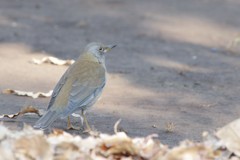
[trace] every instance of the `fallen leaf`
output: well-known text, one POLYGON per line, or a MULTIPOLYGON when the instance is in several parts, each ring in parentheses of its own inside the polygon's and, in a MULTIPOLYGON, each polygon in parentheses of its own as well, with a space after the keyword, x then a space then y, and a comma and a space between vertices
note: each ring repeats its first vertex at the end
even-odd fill
POLYGON ((153 123, 152 128, 156 128, 158 127, 154 124, 153 123))
POLYGON ((117 155, 128 156, 132 156, 137 155, 137 151, 133 144, 132 140, 123 132, 118 132, 118 133, 111 137, 109 137, 103 138, 103 140, 102 144, 99 145, 99 153, 106 157, 108 157, 111 155, 117 155))
POLYGON ((15 140, 14 145, 15 154, 17 158, 22 159, 22 158, 27 159, 38 159, 45 160, 52 159, 52 152, 49 144, 47 141, 45 136, 44 135, 30 134, 25 134, 15 140))
POLYGON ((40 115, 39 110, 32 106, 29 106, 22 108, 21 111, 13 114, 6 114, 0 115, 0 118, 4 118, 4 117, 12 119, 17 117, 21 115, 23 115, 29 113, 33 113, 39 115, 37 116, 41 116, 41 113, 40 115))
POLYGON ((222 128, 218 130, 216 134, 217 136, 228 149, 228 150, 232 152, 238 156, 240 157, 240 119, 238 119, 230 123, 222 128))
POLYGON ((40 114, 38 109, 32 106, 29 106, 22 108, 20 112, 19 111, 20 115, 23 115, 27 113, 34 113, 38 115, 39 116, 41 116, 41 114, 40 114))
POLYGON ((165 131, 169 133, 171 133, 175 131, 176 127, 176 125, 172 122, 167 122, 165 125, 165 131))
POLYGON ((119 132, 119 131, 118 127, 121 121, 121 119, 119 119, 114 125, 114 132, 115 134, 119 132))
POLYGON ((215 151, 208 147, 202 144, 194 143, 187 140, 185 141, 183 141, 179 146, 175 147, 171 150, 164 156, 163 160, 204 160, 213 160, 219 156, 215 151))
POLYGON ((240 34, 239 34, 235 37, 234 37, 232 41, 227 45, 226 50, 231 53, 234 54, 239 54, 240 52, 240 34))
POLYGON ((48 63, 56 65, 70 65, 74 63, 76 61, 72 60, 65 60, 59 59, 55 57, 43 57, 41 60, 35 59, 34 58, 31 62, 35 64, 36 64, 40 65, 38 64, 48 63))
POLYGON ((35 99, 36 98, 42 97, 46 98, 44 97, 49 97, 51 96, 53 91, 51 89, 50 91, 46 93, 42 92, 38 92, 36 93, 24 91, 10 89, 6 89, 2 91, 2 93, 7 94, 13 94, 19 96, 24 96, 31 97, 35 99))

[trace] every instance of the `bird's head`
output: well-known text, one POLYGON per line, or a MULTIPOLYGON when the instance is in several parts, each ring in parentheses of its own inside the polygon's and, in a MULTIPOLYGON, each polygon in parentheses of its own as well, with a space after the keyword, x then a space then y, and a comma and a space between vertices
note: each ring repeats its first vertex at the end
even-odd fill
POLYGON ((85 48, 84 52, 87 53, 91 54, 97 58, 100 62, 104 61, 105 53, 109 52, 112 48, 116 47, 116 45, 105 45, 100 43, 92 42, 93 43, 89 43, 85 48))

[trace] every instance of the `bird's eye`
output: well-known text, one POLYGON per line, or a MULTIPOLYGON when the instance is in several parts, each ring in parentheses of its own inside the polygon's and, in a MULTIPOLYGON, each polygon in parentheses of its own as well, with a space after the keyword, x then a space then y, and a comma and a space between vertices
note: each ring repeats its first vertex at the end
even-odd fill
POLYGON ((103 51, 104 50, 102 46, 101 48, 100 46, 99 51, 103 51))

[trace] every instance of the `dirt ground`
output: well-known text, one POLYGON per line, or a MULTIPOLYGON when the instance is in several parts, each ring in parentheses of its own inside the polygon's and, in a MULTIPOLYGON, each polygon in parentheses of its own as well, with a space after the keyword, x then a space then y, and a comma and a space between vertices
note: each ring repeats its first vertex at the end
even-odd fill
MULTIPOLYGON (((230 53, 225 49, 229 44, 240 32, 240 0, 234 0, 109 0, 20 0, 0 0, 0 89, 9 88, 30 91, 41 91, 46 92, 52 89, 68 66, 56 66, 48 64, 35 65, 28 62, 33 58, 41 58, 45 56, 53 56, 63 59, 76 59, 85 45, 90 42, 97 41, 105 43, 118 44, 117 48, 106 56, 106 65, 109 73, 107 84, 101 99, 88 113, 89 122, 99 131, 107 133, 113 133, 113 125, 118 119, 122 118, 121 127, 131 136, 145 136, 157 132, 162 143, 172 146, 187 138, 196 141, 201 140, 201 133, 206 130, 211 132, 235 119, 239 118, 240 112, 240 50, 235 53, 230 53), (168 133, 169 128, 173 127, 173 132, 168 133)), ((19 111, 23 106, 32 105, 45 110, 50 98, 33 99, 11 95, 0 94, 0 114, 7 114, 19 111)), ((3 119, 3 123, 13 129, 22 128, 23 122, 32 125, 39 118, 35 116, 26 116, 13 120, 3 119)), ((66 130, 66 120, 59 120, 52 125, 66 130)), ((82 134, 78 131, 69 131, 75 134, 82 134)), ((79 125, 78 121, 75 117, 74 124, 79 125)))

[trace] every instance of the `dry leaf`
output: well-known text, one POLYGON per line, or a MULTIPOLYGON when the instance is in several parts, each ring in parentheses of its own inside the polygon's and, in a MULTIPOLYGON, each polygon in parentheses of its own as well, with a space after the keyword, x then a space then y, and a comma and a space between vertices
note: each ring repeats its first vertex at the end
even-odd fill
POLYGON ((70 65, 74 63, 76 61, 72 60, 65 60, 59 59, 55 57, 45 57, 40 60, 36 59, 34 59, 32 61, 32 63, 37 64, 48 63, 56 65, 70 65))
POLYGON ((187 141, 183 141, 179 146, 175 147, 167 153, 163 160, 212 160, 218 157, 219 156, 217 152, 216 152, 212 149, 207 146, 206 146, 203 144, 194 143, 190 141, 186 140, 187 141))
POLYGON ((44 136, 45 135, 28 134, 30 135, 24 135, 16 139, 15 143, 14 144, 14 148, 16 157, 20 159, 30 159, 28 160, 34 159, 45 160, 52 159, 52 152, 49 144, 44 136))
POLYGON ((116 134, 112 136, 100 134, 100 138, 102 141, 98 146, 97 144, 97 149, 95 150, 96 154, 97 154, 101 155, 107 159, 150 159, 152 160, 157 159, 163 156, 167 151, 167 147, 163 145, 160 145, 160 143, 153 140, 153 137, 157 137, 157 135, 151 135, 145 138, 136 138, 132 139, 129 137, 123 132, 117 132, 116 134))
POLYGON ((165 124, 165 131, 171 133, 175 131, 176 127, 176 126, 173 122, 169 122, 165 124))
POLYGON ((107 157, 114 154, 131 155, 135 155, 138 153, 133 145, 132 140, 123 132, 118 132, 117 134, 111 137, 107 136, 102 138, 103 140, 102 144, 100 144, 99 149, 100 149, 99 152, 106 157, 107 157))
POLYGON ((137 154, 137 152, 135 148, 131 139, 123 132, 118 132, 117 134, 111 137, 108 137, 104 138, 103 136, 103 141, 101 145, 100 143, 99 150, 100 148, 99 152, 106 157, 110 156, 111 155, 119 155, 128 156, 132 155, 132 156, 137 154))
POLYGON ((119 130, 118 127, 121 121, 121 119, 119 119, 114 125, 114 133, 117 134, 119 130))
POLYGON ((53 91, 51 89, 50 91, 46 93, 42 92, 33 93, 33 92, 22 91, 10 89, 6 89, 2 91, 2 93, 7 94, 13 94, 19 96, 24 96, 31 97, 35 99, 35 98, 44 97, 49 97, 51 96, 53 91))
POLYGON ((22 108, 20 112, 18 113, 21 115, 23 115, 27 113, 34 113, 38 115, 38 116, 42 116, 41 115, 39 112, 39 110, 32 106, 28 106, 23 108, 22 108))
POLYGON ((234 121, 220 129, 216 134, 217 136, 228 149, 228 150, 232 152, 238 156, 240 157, 240 119, 238 119, 234 121))
POLYGON ((235 54, 239 54, 240 52, 240 35, 237 35, 237 36, 233 38, 233 39, 228 45, 226 48, 226 50, 230 52, 231 53, 235 54))
POLYGON ((14 114, 6 114, 0 115, 0 118, 4 118, 4 117, 12 119, 17 117, 21 115, 23 115, 27 113, 33 113, 39 115, 37 116, 41 116, 41 113, 40 115, 39 110, 32 106, 29 106, 22 108, 21 111, 14 114))
POLYGON ((140 157, 144 159, 152 159, 150 160, 159 159, 157 158, 161 157, 167 153, 168 147, 164 145, 161 145, 160 142, 154 140, 152 139, 158 137, 158 135, 154 134, 152 135, 150 135, 145 138, 135 138, 132 140, 137 151, 139 156, 140 157))

